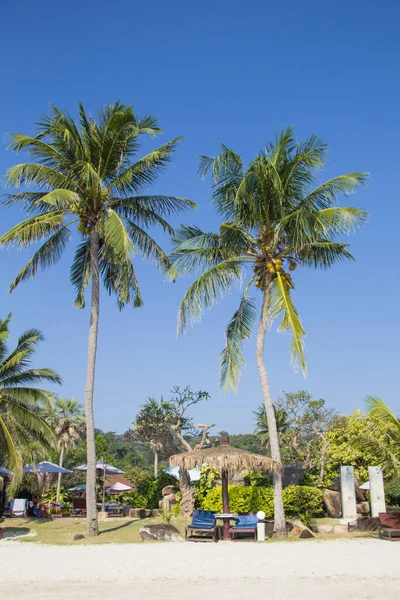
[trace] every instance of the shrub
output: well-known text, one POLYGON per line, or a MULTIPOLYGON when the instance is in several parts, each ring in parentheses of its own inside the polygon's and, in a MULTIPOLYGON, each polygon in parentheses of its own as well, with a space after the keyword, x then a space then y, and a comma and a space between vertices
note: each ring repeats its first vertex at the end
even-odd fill
POLYGON ((121 495, 120 499, 124 505, 125 504, 134 508, 146 508, 148 503, 148 499, 144 495, 137 492, 128 492, 121 495))
MULTIPOLYGON (((230 509, 235 513, 241 513, 256 512, 260 510, 264 511, 267 519, 272 519, 274 514, 273 505, 273 487, 258 487, 236 486, 230 485, 229 492, 230 509)), ((286 516, 296 516, 300 513, 308 513, 316 516, 322 513, 322 502, 323 494, 318 488, 305 486, 289 486, 283 490, 283 499, 286 516)), ((222 502, 221 487, 219 486, 208 493, 203 502, 202 507, 205 510, 211 510, 217 512, 222 512, 222 502)))

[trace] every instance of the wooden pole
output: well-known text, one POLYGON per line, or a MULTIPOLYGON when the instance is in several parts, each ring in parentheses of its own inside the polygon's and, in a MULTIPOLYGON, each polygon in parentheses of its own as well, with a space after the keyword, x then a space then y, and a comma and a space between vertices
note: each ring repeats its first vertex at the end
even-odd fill
MULTIPOLYGON (((222 485, 222 495, 223 513, 229 513, 230 511, 229 503, 228 488, 228 472, 226 469, 222 469, 221 475, 222 485)), ((224 519, 223 530, 223 535, 224 539, 228 539, 229 535, 229 520, 224 519)))

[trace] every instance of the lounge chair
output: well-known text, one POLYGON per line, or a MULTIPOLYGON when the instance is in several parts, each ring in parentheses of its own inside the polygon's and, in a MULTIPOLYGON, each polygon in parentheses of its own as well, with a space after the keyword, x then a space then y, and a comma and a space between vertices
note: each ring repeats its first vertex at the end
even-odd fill
POLYGON ((10 516, 13 517, 26 517, 27 515, 27 506, 28 502, 27 499, 22 499, 19 498, 11 500, 10 505, 10 516))
POLYGON ((385 539, 391 541, 400 541, 400 512, 393 512, 391 513, 379 513, 380 524, 379 535, 380 539, 385 539))
POLYGON ((235 526, 229 528, 229 535, 232 541, 238 541, 244 539, 253 541, 257 541, 257 527, 258 519, 256 515, 240 515, 237 520, 235 526), (240 534, 251 534, 251 537, 242 538, 234 537, 240 534))
POLYGON ((87 512, 86 505, 86 498, 74 498, 72 501, 72 508, 70 511, 70 516, 73 517, 81 517, 86 516, 87 512))
POLYGON ((216 519, 213 511, 194 510, 194 513, 192 523, 185 528, 185 541, 216 541, 219 533, 219 528, 216 527, 216 519))

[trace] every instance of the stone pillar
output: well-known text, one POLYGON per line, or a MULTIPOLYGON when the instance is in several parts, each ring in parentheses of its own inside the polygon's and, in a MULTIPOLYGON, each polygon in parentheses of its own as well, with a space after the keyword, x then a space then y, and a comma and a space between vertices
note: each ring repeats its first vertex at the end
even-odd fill
POLYGON ((342 517, 345 519, 356 519, 357 515, 355 491, 355 487, 354 468, 351 466, 341 466, 340 471, 341 494, 342 506, 342 517))
POLYGON ((384 488, 383 479, 382 468, 379 466, 369 466, 368 469, 370 488, 371 517, 378 517, 378 513, 382 512, 386 512, 386 508, 384 488))

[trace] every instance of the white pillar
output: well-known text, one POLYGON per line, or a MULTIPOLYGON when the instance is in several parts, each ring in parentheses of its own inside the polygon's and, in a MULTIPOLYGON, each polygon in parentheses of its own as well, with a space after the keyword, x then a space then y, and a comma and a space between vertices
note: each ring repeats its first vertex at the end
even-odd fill
POLYGON ((382 469, 380 466, 369 466, 368 469, 370 488, 371 516, 374 517, 378 517, 380 512, 386 512, 386 508, 384 488, 382 469))
POLYGON ((356 499, 355 492, 354 467, 350 466, 341 466, 340 471, 341 494, 342 506, 342 517, 345 519, 357 519, 356 499))
POLYGON ((260 542, 265 542, 265 523, 263 522, 258 522, 257 525, 257 541, 260 542))

